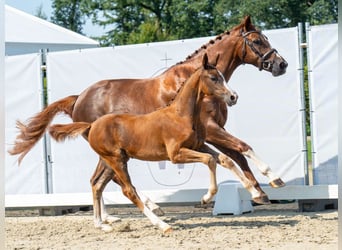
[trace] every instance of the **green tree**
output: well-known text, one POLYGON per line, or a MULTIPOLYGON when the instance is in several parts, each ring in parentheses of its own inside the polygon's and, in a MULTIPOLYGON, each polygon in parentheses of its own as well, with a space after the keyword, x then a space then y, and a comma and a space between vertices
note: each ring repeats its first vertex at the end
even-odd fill
POLYGON ((46 20, 48 19, 47 15, 43 12, 43 4, 41 4, 36 8, 35 12, 35 16, 40 18, 46 20))
POLYGON ((81 10, 81 4, 82 0, 54 0, 52 4, 53 12, 53 14, 51 18, 51 21, 56 24, 78 33, 82 34, 82 29, 83 25, 85 22, 84 15, 81 10))
POLYGON ((91 17, 94 23, 107 28, 110 30, 99 39, 102 45, 108 45, 115 44, 120 45, 133 43, 150 42, 206 36, 218 34, 232 27, 240 22, 244 16, 251 15, 254 23, 262 29, 272 29, 290 27, 294 27, 300 22, 304 22, 308 21, 313 24, 320 24, 337 22, 337 0, 312 0, 308 1, 288 0, 280 0, 276 1, 272 0, 237 1, 231 0, 82 0, 81 8, 84 13, 91 17))

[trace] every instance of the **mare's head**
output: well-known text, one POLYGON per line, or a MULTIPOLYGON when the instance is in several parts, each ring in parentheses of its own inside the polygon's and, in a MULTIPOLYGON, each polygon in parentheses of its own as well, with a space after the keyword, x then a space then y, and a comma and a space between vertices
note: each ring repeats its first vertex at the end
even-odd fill
POLYGON ((214 96, 220 99, 225 102, 230 106, 236 104, 238 97, 237 93, 231 89, 229 87, 222 73, 216 68, 216 64, 218 60, 219 55, 217 56, 215 64, 211 64, 209 63, 207 54, 205 53, 203 57, 200 77, 201 85, 201 90, 205 95, 210 96, 214 96))
POLYGON ((233 29, 231 33, 239 37, 240 41, 239 42, 238 48, 240 52, 238 52, 241 60, 244 63, 252 64, 259 68, 259 70, 265 70, 271 72, 273 76, 278 76, 284 74, 288 65, 286 61, 283 57, 279 55, 276 49, 272 48, 266 36, 262 34, 262 32, 254 27, 249 16, 246 16, 242 23, 233 29))

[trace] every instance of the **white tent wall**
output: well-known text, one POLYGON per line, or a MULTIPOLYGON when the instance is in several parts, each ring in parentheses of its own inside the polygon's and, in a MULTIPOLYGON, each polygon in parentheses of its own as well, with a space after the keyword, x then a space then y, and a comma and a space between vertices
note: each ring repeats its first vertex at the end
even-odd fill
POLYGON ((309 51, 309 76, 312 124, 311 128, 312 132, 313 164, 313 168, 314 184, 337 184, 338 168, 337 158, 338 144, 337 136, 338 132, 338 113, 337 109, 338 99, 338 24, 313 26, 308 29, 309 51))
MULTIPOLYGON (((6 111, 5 118, 5 130, 6 136, 5 140, 6 151, 13 146, 14 141, 18 131, 15 124, 17 119, 24 121, 41 110, 42 104, 42 88, 40 70, 41 62, 41 58, 40 54, 30 54, 26 55, 5 57, 5 96, 6 94, 5 107, 6 111)), ((5 176, 6 180, 5 189, 6 194, 40 194, 45 193, 46 185, 44 150, 42 140, 40 140, 37 144, 24 159, 19 167, 17 163, 17 156, 12 156, 6 153, 5 162, 5 176)))
MULTIPOLYGON (((240 66, 230 81, 230 85, 237 90, 240 96, 238 103, 235 107, 229 109, 229 117, 227 127, 228 131, 248 142, 263 159, 288 183, 302 185, 304 177, 301 118, 299 109, 300 97, 297 28, 264 31, 278 52, 285 56, 290 65, 287 73, 281 77, 273 78, 269 72, 260 72, 257 68, 250 66, 240 66)), ((77 94, 98 80, 110 78, 142 78, 157 75, 173 64, 184 59, 203 44, 208 42, 210 38, 201 38, 188 40, 148 44, 65 52, 48 53, 47 60, 49 91, 49 101, 52 102, 68 95, 77 94)), ((83 138, 79 138, 74 141, 68 141, 63 144, 51 142, 53 189, 53 193, 74 192, 90 192, 89 179, 96 166, 97 158, 83 138)), ((190 164, 174 166, 168 162, 146 162, 131 160, 129 164, 129 169, 134 185, 141 190, 157 190, 170 188, 179 189, 198 189, 208 187, 209 180, 207 167, 200 164, 190 164)), ((237 181, 233 175, 223 168, 218 168, 218 181, 237 181)), ((262 183, 268 183, 267 179, 259 175, 257 169, 252 169, 262 183)), ((53 122, 67 122, 71 120, 59 117, 53 122)), ((118 187, 111 184, 107 190, 116 191, 118 187)))
POLYGON ((94 48, 99 46, 99 42, 62 27, 54 24, 42 19, 19 10, 6 5, 5 8, 5 54, 10 56, 15 55, 33 53, 37 53, 42 49, 47 49, 50 51, 70 50, 88 48, 94 48))

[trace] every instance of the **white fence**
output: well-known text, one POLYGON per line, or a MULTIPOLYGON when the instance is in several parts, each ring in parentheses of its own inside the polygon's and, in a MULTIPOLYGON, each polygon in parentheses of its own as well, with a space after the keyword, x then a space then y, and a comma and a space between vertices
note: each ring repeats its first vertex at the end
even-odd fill
POLYGON ((337 184, 338 148, 338 142, 337 138, 338 132, 338 75, 338 36, 337 25, 331 25, 317 26, 309 27, 307 24, 309 53, 308 60, 309 64, 310 103, 312 135, 313 162, 314 184, 337 184))
MULTIPOLYGON (((289 66, 286 74, 276 78, 265 72, 259 72, 257 68, 247 65, 238 67, 229 83, 239 94, 238 104, 229 109, 228 120, 226 128, 229 132, 251 145, 259 156, 270 165, 272 169, 290 185, 304 185, 305 171, 305 151, 302 144, 303 138, 303 128, 300 87, 300 73, 298 32, 297 28, 264 31, 271 43, 288 62, 289 66)), ((73 51, 48 53, 46 56, 48 93, 50 103, 68 95, 77 94, 100 79, 128 77, 135 78, 151 77, 160 73, 168 67, 183 59, 210 39, 210 37, 188 40, 73 51)), ((48 191, 54 194, 69 193, 90 193, 89 180, 96 166, 97 156, 82 138, 72 141, 68 141, 63 144, 42 140, 25 158, 19 168, 16 164, 16 157, 6 155, 6 195, 43 194, 48 191), (46 161, 47 155, 52 159, 51 165, 46 161)), ((6 57, 6 148, 10 147, 16 134, 15 119, 26 120, 41 109, 41 78, 40 74, 41 56, 33 55, 6 57)), ((129 169, 134 185, 141 190, 164 190, 165 195, 179 193, 183 190, 201 190, 208 187, 208 168, 200 164, 173 165, 168 162, 147 162, 132 160, 129 163, 129 169)), ((319 62, 324 61, 327 67, 333 67, 334 60, 318 59, 313 50, 321 52, 326 48, 326 39, 334 40, 334 36, 318 34, 309 39, 315 45, 309 46, 311 58, 319 62)), ((325 77, 324 81, 337 82, 337 74, 320 74, 312 69, 310 88, 314 88, 315 84, 323 84, 326 91, 337 93, 319 79, 325 77)), ((316 158, 323 152, 330 159, 337 158, 337 150, 324 142, 315 147, 316 158)), ((226 170, 218 167, 218 182, 236 181, 235 177, 226 170)), ((313 141, 318 143, 321 136, 331 132, 331 128, 323 127, 314 131, 313 141)), ((315 180, 321 178, 319 170, 323 162, 315 159, 315 180)), ((252 169, 259 181, 266 185, 267 181, 250 162, 252 169)), ((317 29, 322 33, 334 30, 337 35, 337 24, 317 29)), ((105 191, 119 191, 118 187, 111 183, 105 191)), ((70 122, 69 118, 59 117, 53 122, 70 122)), ((331 101, 328 105, 337 111, 337 102, 331 101)), ((329 179, 323 184, 335 184, 334 180, 329 179)), ((337 131, 332 137, 337 142, 337 131)), ((315 111, 316 119, 320 113, 327 113, 315 111)), ((318 122, 312 129, 319 128, 318 122)), ((337 162, 332 164, 337 169, 337 162)), ((328 55, 335 52, 329 50, 328 55)), ((316 27, 310 27, 313 32, 316 27)), ((77 203, 77 197, 72 201, 77 203)))

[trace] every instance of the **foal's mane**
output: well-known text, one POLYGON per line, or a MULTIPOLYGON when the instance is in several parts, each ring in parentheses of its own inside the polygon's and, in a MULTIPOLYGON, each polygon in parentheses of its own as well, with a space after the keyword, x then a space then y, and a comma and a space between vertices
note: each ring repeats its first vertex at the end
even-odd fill
MULTIPOLYGON (((192 76, 193 75, 199 71, 201 68, 203 71, 203 66, 199 66, 201 67, 198 67, 192 75, 185 81, 184 81, 180 87, 180 88, 177 89, 176 92, 175 96, 166 104, 166 106, 170 106, 174 101, 177 96, 178 96, 179 92, 183 89, 187 82, 192 76)), ((206 69, 216 69, 216 66, 212 65, 213 64, 208 64, 207 66, 208 68, 206 69)))

